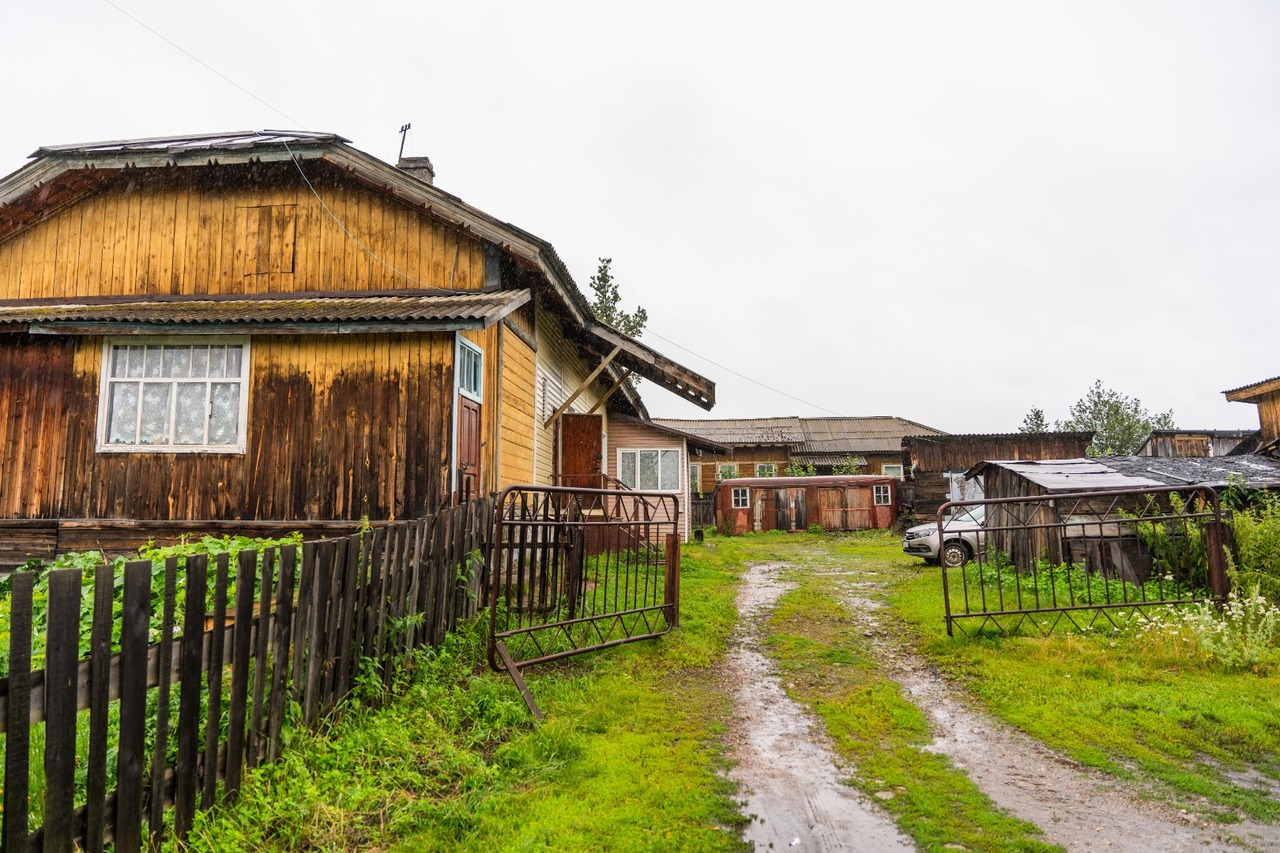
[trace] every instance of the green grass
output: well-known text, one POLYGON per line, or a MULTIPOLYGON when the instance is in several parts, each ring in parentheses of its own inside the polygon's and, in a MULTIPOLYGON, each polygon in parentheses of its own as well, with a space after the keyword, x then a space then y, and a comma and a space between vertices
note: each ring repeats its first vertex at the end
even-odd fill
POLYGON ((873 583, 852 593, 885 600, 880 621, 949 675, 986 710, 1081 762, 1130 781, 1140 789, 1217 819, 1280 820, 1280 806, 1258 791, 1230 782, 1223 770, 1254 770, 1280 778, 1280 678, 1272 669, 1225 670, 1186 644, 1127 634, 948 638, 944 632, 940 572, 902 554, 896 537, 885 535, 763 534, 710 540, 684 549, 681 628, 665 637, 530 670, 525 674, 548 719, 535 727, 508 677, 489 672, 483 662, 483 624, 456 636, 406 678, 401 695, 376 711, 354 705, 322 735, 296 738, 284 762, 253 772, 238 803, 199 817, 190 847, 200 850, 745 850, 734 789, 722 776, 721 733, 732 707, 716 671, 737 618, 734 597, 746 563, 782 563, 795 588, 783 596, 767 624, 766 646, 792 696, 813 709, 852 768, 849 783, 870 795, 892 793, 883 806, 922 849, 1052 850, 1034 827, 1001 811, 944 757, 922 749, 931 739, 928 721, 881 669, 841 597, 849 580, 873 583), (853 571, 853 579, 823 573, 853 571))
POLYGON ((733 786, 721 774, 720 725, 730 712, 726 695, 708 687, 737 615, 733 606, 738 565, 731 560, 722 566, 687 564, 683 576, 683 628, 655 643, 639 643, 525 673, 547 720, 536 727, 508 677, 490 672, 483 660, 483 623, 451 638, 443 649, 422 659, 400 696, 378 711, 353 707, 324 734, 295 741, 284 761, 252 773, 237 804, 200 816, 189 843, 194 850, 570 850, 744 850, 733 786))
POLYGON ((1084 764, 1151 786, 1153 794, 1227 822, 1241 815, 1268 822, 1280 819, 1280 805, 1257 790, 1233 784, 1221 770, 1253 768, 1280 780, 1280 675, 1273 669, 1242 670, 1220 667, 1204 656, 1193 643, 1141 636, 1135 631, 1056 632, 1048 637, 1010 636, 946 637, 939 572, 912 560, 898 558, 885 561, 885 573, 891 584, 890 606, 914 630, 919 650, 971 692, 992 713, 1084 764))

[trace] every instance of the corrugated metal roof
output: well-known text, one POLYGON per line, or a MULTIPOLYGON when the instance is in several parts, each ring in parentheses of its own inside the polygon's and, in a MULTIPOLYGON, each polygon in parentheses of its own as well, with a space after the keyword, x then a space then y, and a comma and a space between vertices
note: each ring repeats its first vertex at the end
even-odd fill
POLYGON ((1164 481, 1124 474, 1095 459, 1076 458, 1078 459, 1054 460, 989 461, 981 462, 965 475, 972 476, 990 467, 1000 467, 1015 473, 1051 492, 1065 492, 1144 487, 1166 485, 1164 481))
POLYGON ((722 444, 732 445, 798 445, 804 441, 804 433, 798 417, 781 417, 777 418, 736 419, 653 419, 654 423, 663 425, 722 444))
MULTIPOLYGON (((1260 393, 1275 390, 1275 386, 1280 385, 1280 376, 1278 376, 1252 383, 1222 392, 1230 401, 1234 395, 1241 395, 1247 392, 1255 392, 1260 393)), ((1253 402, 1252 395, 1245 397, 1239 397, 1232 401, 1253 402)))
POLYGON ((235 299, 169 298, 88 304, 0 304, 0 324, 25 324, 57 326, 61 324, 161 324, 170 325, 388 322, 393 323, 469 321, 486 327, 529 300, 529 292, 525 290, 467 292, 449 291, 420 292, 410 295, 376 295, 263 297, 235 299))
POLYGON ((50 154, 82 154, 86 155, 132 151, 153 153, 160 152, 174 153, 204 150, 236 150, 265 145, 273 145, 339 142, 347 143, 351 141, 335 134, 294 131, 263 130, 259 131, 241 131, 70 144, 41 147, 31 154, 32 158, 50 154))
POLYGON ((806 438, 798 451, 799 455, 815 454, 884 453, 900 451, 903 437, 911 435, 942 435, 942 431, 897 416, 870 416, 862 417, 804 418, 799 419, 806 438))
POLYGON ((998 467, 1015 472, 1051 492, 1083 491, 1168 485, 1177 486, 1205 483, 1225 484, 1230 474, 1242 475, 1250 486, 1280 486, 1280 461, 1260 456, 1218 457, 1164 457, 1112 456, 1088 459, 1003 461, 985 461, 971 468, 965 475, 972 477, 991 467, 998 467))

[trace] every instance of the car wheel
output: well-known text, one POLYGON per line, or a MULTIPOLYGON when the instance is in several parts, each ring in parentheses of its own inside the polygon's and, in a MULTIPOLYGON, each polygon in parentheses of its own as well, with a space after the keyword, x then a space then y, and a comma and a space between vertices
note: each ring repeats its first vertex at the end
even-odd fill
POLYGON ((972 556, 968 544, 960 540, 952 540, 944 543, 940 556, 940 560, 943 566, 950 568, 959 567, 969 561, 972 556))

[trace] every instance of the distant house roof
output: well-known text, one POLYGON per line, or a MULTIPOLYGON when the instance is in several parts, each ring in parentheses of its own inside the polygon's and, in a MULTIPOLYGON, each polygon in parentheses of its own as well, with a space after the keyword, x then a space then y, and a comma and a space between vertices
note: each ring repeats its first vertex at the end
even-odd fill
POLYGON ((334 331, 349 332, 403 328, 454 330, 487 328, 529 300, 528 290, 488 291, 438 291, 369 295, 296 294, 223 298, 195 297, 163 297, 116 299, 77 304, 0 303, 0 326, 25 323, 32 332, 112 334, 174 331, 176 327, 199 326, 204 333, 215 327, 231 331, 286 332, 300 328, 333 327, 334 331))
POLYGON ((620 421, 642 425, 656 431, 676 437, 687 441, 690 447, 709 451, 715 453, 727 453, 730 448, 697 435, 683 431, 652 419, 648 420, 625 415, 613 414, 610 418, 610 422, 620 421))
POLYGON ((739 446, 785 446, 791 455, 802 457, 813 464, 832 465, 841 463, 846 457, 869 453, 892 453, 900 450, 903 437, 910 435, 943 435, 942 431, 893 415, 856 417, 806 418, 800 417, 700 420, 655 419, 655 421, 726 445, 739 446))
POLYGON ((805 436, 798 417, 779 417, 775 418, 735 419, 653 419, 653 423, 663 425, 725 445, 751 446, 772 445, 796 446, 804 442, 805 436))
POLYGON ((1280 486, 1280 461, 1258 456, 1228 457, 1161 457, 1112 456, 1106 457, 1053 460, 985 461, 974 466, 965 473, 968 478, 980 475, 994 467, 1012 471, 1050 492, 1067 492, 1200 484, 1225 485, 1230 474, 1242 476, 1249 485, 1268 487, 1280 486))
POLYGON ((901 450, 903 437, 918 435, 943 435, 942 431, 903 418, 892 416, 800 418, 805 440, 796 453, 818 464, 838 464, 845 456, 869 453, 893 453, 901 450))

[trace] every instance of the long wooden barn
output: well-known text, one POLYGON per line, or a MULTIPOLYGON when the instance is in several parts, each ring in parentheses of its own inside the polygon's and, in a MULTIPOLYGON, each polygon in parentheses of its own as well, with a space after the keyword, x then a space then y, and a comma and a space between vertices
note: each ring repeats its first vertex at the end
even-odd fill
POLYGON ((714 495, 717 525, 722 532, 733 534, 778 530, 790 532, 805 531, 815 525, 828 532, 891 528, 898 517, 898 481, 895 477, 878 475, 832 475, 804 477, 763 477, 726 479, 717 484, 714 495))
POLYGON ((601 446, 593 462, 601 472, 609 415, 648 416, 629 375, 637 374, 706 409, 714 404, 714 383, 598 321, 551 245, 438 189, 425 157, 387 165, 332 134, 266 131, 46 147, 0 184, 0 543, 0 563, 81 547, 121 545, 190 531, 296 529, 333 533, 361 521, 411 517, 460 499, 519 483, 550 483, 582 462, 560 453, 560 418, 579 413, 601 446))

